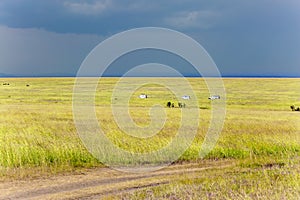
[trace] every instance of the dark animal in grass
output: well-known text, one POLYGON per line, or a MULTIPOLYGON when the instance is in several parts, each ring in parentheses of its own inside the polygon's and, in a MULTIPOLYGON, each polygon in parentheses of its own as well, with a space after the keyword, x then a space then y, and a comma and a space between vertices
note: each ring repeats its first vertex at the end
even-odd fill
POLYGON ((169 107, 171 107, 171 102, 167 102, 167 107, 171 108, 169 107))
POLYGON ((176 107, 175 106, 173 102, 172 104, 172 108, 176 107))
POLYGON ((295 111, 295 106, 293 105, 289 107, 293 110, 291 111, 295 111))
POLYGON ((29 87, 31 85, 27 84, 26 87, 29 87))
POLYGON ((300 108, 298 106, 297 108, 293 105, 289 107, 293 110, 291 111, 300 111, 300 108))
POLYGON ((178 106, 180 108, 185 108, 186 104, 184 103, 180 103, 179 101, 178 106))

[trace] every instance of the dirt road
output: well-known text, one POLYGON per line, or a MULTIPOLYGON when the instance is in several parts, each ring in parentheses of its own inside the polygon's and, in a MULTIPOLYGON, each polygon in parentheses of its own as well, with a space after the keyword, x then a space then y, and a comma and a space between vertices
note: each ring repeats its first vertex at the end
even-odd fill
POLYGON ((90 170, 86 170, 81 173, 66 175, 59 175, 44 179, 13 181, 0 183, 0 200, 9 199, 99 199, 108 196, 120 194, 142 189, 170 183, 183 177, 188 178, 192 178, 195 174, 205 170, 226 168, 234 166, 234 163, 229 161, 204 161, 206 162, 187 164, 178 164, 170 166, 158 171, 140 174, 125 173, 106 168, 102 168, 90 170))

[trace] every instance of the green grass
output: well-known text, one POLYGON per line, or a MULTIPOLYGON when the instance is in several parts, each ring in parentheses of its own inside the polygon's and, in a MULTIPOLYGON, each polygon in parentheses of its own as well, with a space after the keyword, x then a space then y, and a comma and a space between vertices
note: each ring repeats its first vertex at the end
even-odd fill
MULTIPOLYGON (((14 79, 0 79, 0 177, 13 176, 17 178, 34 175, 36 172, 55 173, 75 170, 82 167, 91 167, 103 165, 90 155, 77 135, 73 119, 72 106, 72 97, 74 78, 16 78, 14 79), (9 86, 1 84, 9 81, 9 86), (27 88, 26 84, 31 84, 27 88)), ((262 163, 266 160, 281 160, 281 162, 286 163, 300 155, 300 112, 294 112, 290 111, 290 105, 300 106, 300 98, 299 94, 300 88, 299 79, 224 79, 227 96, 226 118, 223 129, 216 147, 204 159, 235 159, 252 163, 262 163)), ((99 121, 108 138, 117 146, 128 151, 136 153, 144 153, 160 149, 171 142, 178 128, 181 115, 181 108, 166 109, 167 121, 163 129, 156 135, 147 139, 136 138, 121 132, 114 121, 110 105, 119 100, 111 99, 112 91, 117 80, 116 78, 106 78, 101 80, 97 89, 96 100, 96 113, 99 121)), ((136 124, 140 126, 146 126, 150 123, 149 108, 156 104, 166 107, 167 100, 177 101, 173 93, 161 86, 150 84, 138 89, 132 96, 129 102, 131 115, 136 124), (150 98, 145 100, 140 100, 137 95, 144 92, 148 94, 150 98)), ((207 130, 211 115, 211 101, 207 99, 209 93, 203 80, 191 78, 190 82, 198 99, 197 103, 200 110, 200 125, 193 143, 179 159, 178 162, 199 160, 199 151, 207 130)), ((172 85, 177 86, 177 80, 173 78, 166 80, 172 85)), ((128 79, 128 84, 136 84, 134 79, 128 79)), ((120 162, 120 158, 107 158, 120 162)), ((152 162, 160 162, 159 158, 154 158, 152 162)))
POLYGON ((126 193, 116 196, 107 197, 107 199, 242 199, 300 199, 300 167, 299 162, 285 166, 277 165, 253 166, 240 168, 220 169, 205 171, 200 172, 202 173, 193 173, 192 176, 185 175, 181 175, 177 181, 173 181, 168 184, 126 193))

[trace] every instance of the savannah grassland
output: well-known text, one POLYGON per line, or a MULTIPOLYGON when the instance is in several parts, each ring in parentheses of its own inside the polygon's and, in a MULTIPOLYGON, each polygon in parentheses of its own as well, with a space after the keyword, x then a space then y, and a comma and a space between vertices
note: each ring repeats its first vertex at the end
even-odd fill
MULTIPOLYGON (((171 198, 175 199, 196 198, 214 198, 245 199, 249 198, 292 199, 300 199, 300 112, 291 112, 290 105, 300 106, 300 79, 253 79, 227 78, 223 79, 227 94, 226 109, 226 117, 220 137, 216 146, 204 159, 199 159, 199 151, 209 125, 211 114, 211 101, 207 99, 209 95, 204 80, 192 77, 189 81, 196 94, 200 111, 200 118, 198 132, 191 146, 179 159, 176 163, 194 163, 228 161, 233 162, 233 166, 221 170, 217 169, 206 170, 197 176, 181 176, 167 184, 147 188, 129 193, 121 194, 123 198, 139 199, 144 198, 171 198)), ((73 119, 72 106, 73 78, 10 78, 0 80, 0 181, 7 181, 33 179, 71 173, 89 168, 102 167, 104 166, 88 153, 77 134, 73 119)), ((118 78, 103 78, 99 84, 95 101, 97 116, 100 123, 107 136, 115 145, 128 151, 143 153, 159 149, 168 144, 171 140, 179 126, 181 108, 166 108, 166 104, 169 100, 177 102, 172 93, 162 86, 148 85, 137 90, 130 100, 130 112, 135 123, 141 126, 149 124, 149 108, 155 104, 164 106, 168 118, 164 128, 156 135, 147 139, 138 139, 123 133, 114 121, 110 105, 116 101, 111 99, 112 90, 118 78), (139 99, 138 95, 144 92, 155 98, 139 99)), ((177 81, 171 77, 168 81, 176 87, 177 81)), ((134 83, 134 77, 127 81, 134 83)))

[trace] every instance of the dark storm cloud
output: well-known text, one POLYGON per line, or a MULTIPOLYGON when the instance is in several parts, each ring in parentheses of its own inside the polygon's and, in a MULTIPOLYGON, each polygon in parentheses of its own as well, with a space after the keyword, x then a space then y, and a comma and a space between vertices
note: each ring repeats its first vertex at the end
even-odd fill
MULTIPOLYGON (((138 27, 155 26, 170 28, 186 33, 202 44, 214 59, 223 75, 299 75, 300 58, 298 55, 300 51, 300 14, 299 10, 300 4, 299 0, 288 0, 284 1, 274 0, 259 0, 245 1, 235 0, 221 1, 187 0, 183 1, 175 0, 154 1, 140 0, 93 0, 87 1, 79 0, 75 1, 69 0, 1 0, 0 5, 0 35, 6 46, 1 42, 0 51, 5 52, 5 59, 0 59, 0 68, 2 72, 14 62, 13 67, 22 71, 24 65, 29 66, 38 64, 28 59, 30 52, 23 51, 18 47, 21 45, 30 44, 11 37, 33 32, 35 30, 35 38, 44 38, 42 42, 45 46, 56 44, 56 48, 65 50, 70 55, 63 59, 54 59, 60 56, 50 52, 43 56, 48 62, 60 66, 62 74, 70 69, 66 66, 79 66, 81 61, 79 57, 84 58, 93 44, 118 32, 138 27), (8 55, 7 48, 11 53, 15 49, 23 60, 20 62, 9 60, 12 56, 8 55), (101 39, 91 39, 90 34, 95 35, 101 39), (8 41, 19 41, 18 45, 8 41), (57 37, 47 37, 55 33, 57 37), (76 47, 85 51, 75 51, 76 47), (69 35, 75 34, 76 38, 69 35), (69 41, 68 45, 63 41, 69 41)), ((35 45, 36 52, 44 52, 43 45, 35 45)), ((33 44, 38 42, 32 38, 33 44)), ((30 67, 26 69, 30 71, 30 67)))
POLYGON ((74 34, 60 34, 37 29, 29 29, 11 28, 0 26, 0 73, 3 74, 32 76, 31 75, 37 76, 42 75, 50 76, 61 75, 75 75, 81 63, 85 57, 103 38, 99 36, 84 34, 86 35, 74 34))

